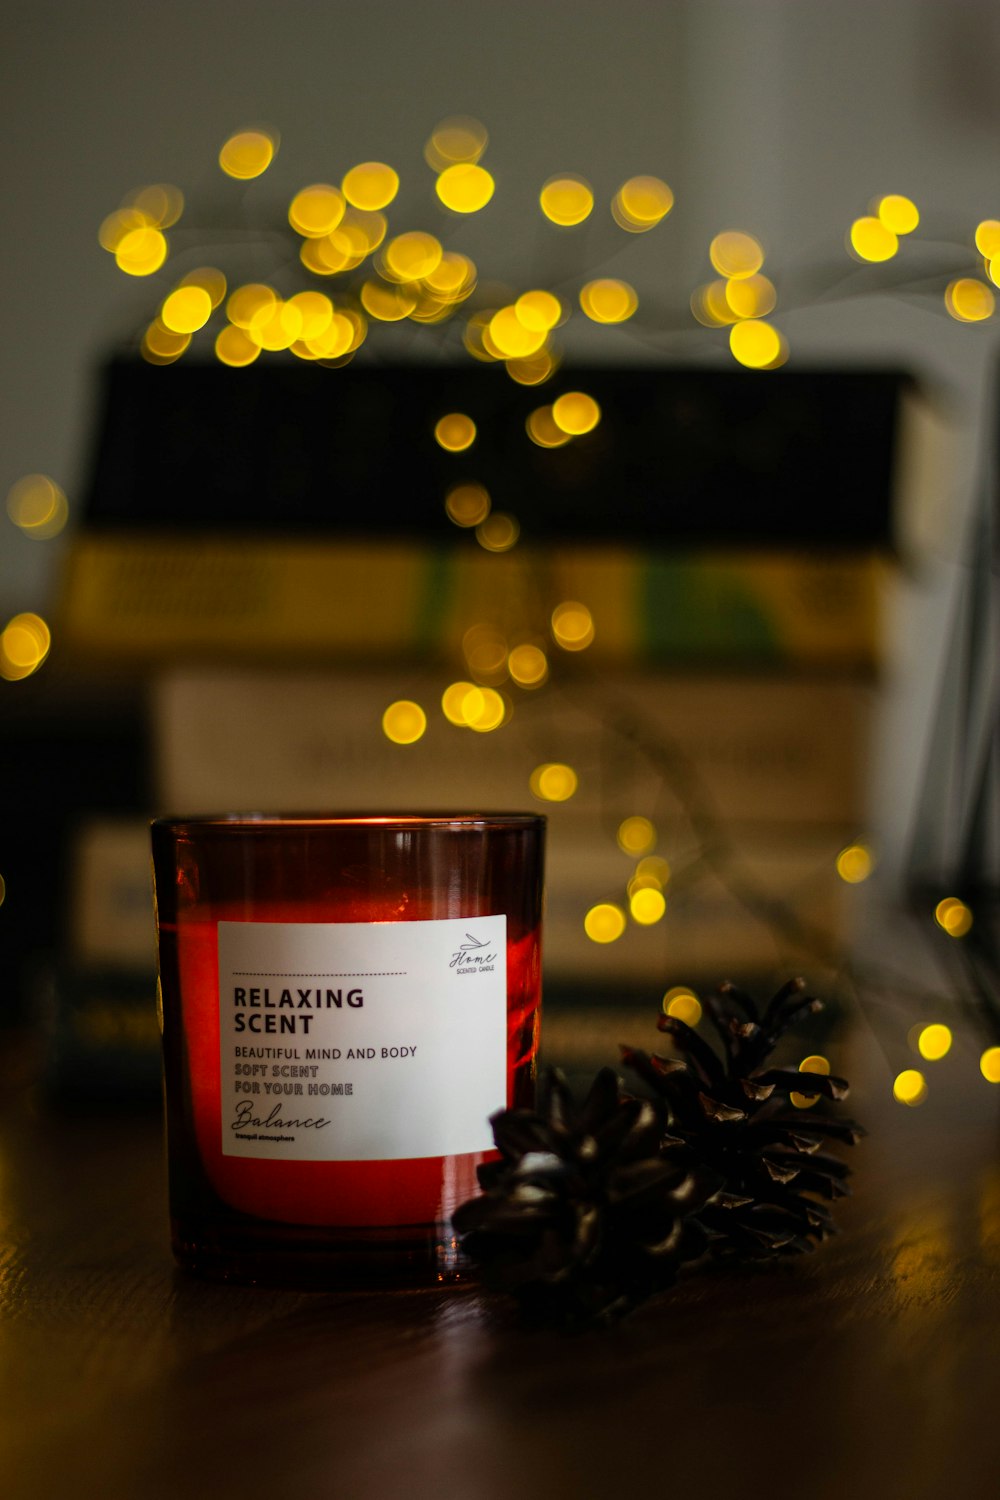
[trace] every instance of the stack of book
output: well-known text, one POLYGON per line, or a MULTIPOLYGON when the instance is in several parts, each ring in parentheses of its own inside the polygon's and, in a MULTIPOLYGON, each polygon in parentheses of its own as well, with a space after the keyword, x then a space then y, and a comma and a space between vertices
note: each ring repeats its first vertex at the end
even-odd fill
POLYGON ((836 855, 865 831, 868 740, 897 559, 919 543, 936 418, 910 379, 888 370, 761 374, 710 370, 573 368, 539 389, 516 385, 501 368, 157 368, 125 362, 109 369, 86 515, 67 568, 61 624, 65 641, 89 661, 131 662, 149 683, 158 810, 182 813, 243 809, 416 810, 539 808, 551 816, 545 961, 550 981, 586 987, 628 984, 640 990, 825 962, 846 936, 836 855), (533 689, 488 676, 508 701, 508 720, 489 734, 451 724, 439 705, 449 682, 475 678, 462 647, 475 625, 547 652, 549 680, 533 689), (622 852, 616 830, 635 815, 652 822, 667 912, 652 926, 630 921, 616 942, 593 943, 584 931, 586 912, 601 902, 627 909, 638 853, 622 852), (492 553, 450 519, 444 502, 456 484, 477 484, 520 529, 516 547, 492 553), (593 397, 602 416, 590 433, 548 448, 527 433, 531 413, 572 389, 593 397), (568 600, 587 606, 594 636, 586 650, 563 652, 550 633, 551 611, 568 600), (397 698, 419 701, 429 717, 426 733, 413 744, 393 744, 381 733, 382 712, 397 698), (531 791, 532 772, 552 762, 573 768, 578 788, 567 801, 541 802, 531 791), (457 411, 472 419, 476 440, 457 453, 434 440, 439 418, 457 411))

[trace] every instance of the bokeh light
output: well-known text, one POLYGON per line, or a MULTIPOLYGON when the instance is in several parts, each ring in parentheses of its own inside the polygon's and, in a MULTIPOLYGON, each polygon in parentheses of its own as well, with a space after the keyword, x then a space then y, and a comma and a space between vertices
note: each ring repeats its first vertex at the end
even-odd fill
POLYGON ((601 410, 595 399, 581 391, 570 391, 557 398, 552 405, 552 416, 557 426, 564 432, 572 436, 582 435, 591 431, 598 425, 601 417, 601 410))
POLYGON ((570 174, 551 177, 542 188, 539 199, 543 214, 552 222, 563 227, 572 227, 584 221, 592 212, 594 201, 593 193, 589 185, 583 178, 570 174))
POLYGON ((663 995, 662 1008, 664 1014, 674 1017, 690 1027, 694 1028, 699 1024, 703 1013, 702 1005, 695 992, 686 986, 673 986, 663 995))
POLYGON ((409 745, 419 740, 425 732, 427 725, 426 715, 422 707, 413 700, 397 700, 388 706, 382 716, 382 729, 387 738, 394 743, 402 745, 409 745))
POLYGON ((764 370, 775 368, 785 358, 785 350, 781 336, 771 324, 759 319, 749 319, 736 324, 731 328, 729 336, 730 349, 735 359, 747 368, 764 370))
POLYGON ((531 441, 541 448, 557 448, 563 446, 571 441, 571 437, 556 424, 550 404, 534 409, 526 418, 525 427, 531 441))
POLYGON ((966 277, 953 280, 946 289, 944 299, 946 310, 957 321, 969 323, 983 321, 991 317, 996 308, 995 296, 991 288, 977 278, 966 277))
POLYGON ((504 724, 509 716, 510 709, 506 700, 497 690, 488 686, 473 686, 462 701, 462 713, 465 724, 476 732, 483 733, 491 732, 504 724))
POLYGON ((293 198, 288 210, 288 220, 297 233, 308 238, 319 238, 331 234, 340 223, 344 215, 346 204, 343 196, 333 185, 318 183, 302 188, 293 198))
POLYGON ((147 222, 161 229, 169 227, 178 221, 182 215, 184 207, 184 196, 181 190, 173 184, 165 183, 158 183, 145 186, 129 194, 123 206, 130 207, 145 216, 147 222))
POLYGON ((41 617, 31 611, 14 615, 0 635, 0 676, 9 681, 21 680, 31 675, 43 664, 50 650, 51 638, 49 627, 41 617))
POLYGON ((594 640, 595 628, 591 612, 586 605, 577 601, 564 601, 553 609, 551 620, 552 633, 557 644, 564 650, 575 651, 586 649, 594 640))
POLYGON ((764 260, 763 248, 755 237, 742 231, 724 231, 713 238, 709 247, 709 256, 714 269, 725 278, 742 278, 752 276, 760 270, 764 260))
POLYGON ((896 236, 912 233, 919 225, 919 212, 912 200, 900 194, 890 194, 881 198, 875 208, 877 216, 883 225, 896 236))
POLYGON ((98 231, 99 244, 109 253, 114 254, 125 237, 134 230, 152 227, 149 217, 140 210, 130 205, 114 211, 102 221, 98 231))
POLYGON ((671 871, 668 862, 660 856, 649 854, 640 859, 637 864, 631 884, 638 888, 642 886, 654 886, 662 889, 669 883, 671 871))
POLYGON ((419 280, 430 276, 440 264, 443 256, 442 246, 435 236, 421 231, 411 231, 395 237, 384 246, 382 253, 385 270, 391 278, 404 282, 419 280))
POLYGON ((490 514, 491 500, 488 492, 482 485, 474 483, 464 483, 452 487, 447 493, 445 500, 445 510, 450 520, 459 527, 470 528, 479 525, 490 514))
POLYGON ((658 177, 646 175, 640 175, 631 178, 622 185, 612 201, 611 211, 616 222, 622 228, 634 233, 642 233, 654 228, 670 211, 674 202, 674 196, 668 184, 658 177))
POLYGON ((984 1051, 980 1058, 980 1070, 984 1078, 991 1083, 1000 1083, 1000 1046, 992 1046, 984 1051))
POLYGON ((399 186, 399 176, 391 166, 381 162, 370 161, 359 164, 348 171, 342 180, 341 187, 344 196, 351 205, 360 210, 369 211, 379 211, 393 201, 397 194, 399 186))
POLYGON ((993 219, 986 219, 979 223, 975 232, 975 244, 981 255, 990 260, 1000 255, 1000 221, 993 219))
POLYGON ((893 1083, 893 1096, 899 1102, 908 1106, 914 1107, 923 1103, 927 1095, 927 1087, 925 1078, 919 1070, 913 1069, 907 1069, 898 1074, 893 1083))
POLYGON ((579 299, 582 310, 592 321, 603 324, 612 324, 624 322, 634 314, 638 305, 638 298, 634 289, 629 283, 613 278, 601 278, 586 283, 580 292, 579 299))
POLYGON ((917 1050, 926 1061, 937 1061, 946 1056, 952 1047, 953 1037, 950 1028, 940 1023, 932 1023, 921 1028, 917 1040, 917 1050))
POLYGON ((302 329, 302 314, 290 303, 279 298, 270 306, 265 306, 253 317, 247 330, 249 337, 265 351, 276 352, 287 349, 300 337, 302 329))
POLYGON ((492 199, 495 189, 494 179, 486 169, 473 163, 457 163, 443 170, 436 180, 436 193, 441 202, 453 212, 464 214, 476 212, 485 207, 492 199))
POLYGON ((542 686, 548 677, 548 660, 543 650, 531 643, 525 643, 517 646, 510 651, 507 664, 511 679, 523 688, 532 689, 542 686))
POLYGON ((221 363, 233 368, 240 368, 250 365, 260 356, 261 350, 260 346, 254 342, 242 327, 230 325, 221 330, 216 338, 214 348, 216 356, 221 363))
POLYGON ((520 534, 520 525, 516 518, 508 512, 495 511, 477 525, 475 534, 478 542, 485 550, 498 553, 508 551, 516 545, 520 534))
POLYGON ((863 843, 852 843, 841 850, 836 859, 836 870, 839 877, 848 884, 860 883, 868 879, 874 869, 874 860, 871 849, 863 843))
POLYGON ((219 164, 224 172, 235 179, 248 180, 260 176, 272 162, 277 149, 277 138, 274 134, 260 130, 248 130, 236 133, 227 139, 219 152, 219 164))
MULTIPOLYGON (((745 278, 730 279, 723 284, 725 302, 733 314, 740 319, 760 318, 772 311, 776 305, 777 298, 773 283, 763 274, 755 274, 745 278)), ((710 298, 708 306, 713 318, 712 303, 710 298)))
MULTIPOLYGON (((698 322, 707 327, 719 327, 733 325, 740 315, 735 312, 730 302, 730 287, 739 283, 719 279, 696 288, 690 299, 691 311, 698 322)), ((753 282, 756 277, 747 278, 748 283, 753 282)))
POLYGON ((578 789, 578 777, 576 771, 568 763, 548 762, 539 765, 533 770, 529 779, 530 791, 541 800, 556 802, 568 801, 578 789))
POLYGON ((489 322, 489 337, 502 357, 518 358, 531 356, 541 350, 547 339, 547 329, 527 327, 518 315, 516 306, 512 304, 502 308, 495 313, 489 322))
POLYGON ((6 505, 9 518, 25 535, 35 540, 47 540, 57 535, 63 530, 69 514, 67 497, 61 487, 46 474, 28 474, 16 481, 7 492, 6 505))
POLYGON ((226 305, 226 314, 232 324, 247 330, 264 309, 272 309, 277 305, 278 297, 274 290, 268 285, 259 283, 249 283, 235 289, 230 296, 226 305))
POLYGON ((448 452, 462 452, 468 450, 476 439, 476 426, 473 420, 464 413, 454 412, 442 416, 435 425, 434 434, 437 443, 448 452))
POLYGON ((213 311, 219 307, 225 298, 227 289, 227 281, 224 273, 216 267, 204 266, 186 273, 178 283, 178 287, 199 287, 208 294, 213 311))
MULTIPOLYGON (((380 322, 398 322, 409 316, 417 307, 417 299, 413 292, 404 287, 387 284, 373 278, 364 282, 360 292, 361 305, 371 317, 380 322)), ((438 437, 442 447, 452 447, 438 437)), ((451 451, 461 451, 455 447, 451 451)))
POLYGON ((897 235, 876 215, 868 215, 855 220, 849 232, 849 247, 857 258, 867 262, 878 263, 892 258, 897 252, 899 244, 897 235))
POLYGON ((172 364, 181 357, 190 345, 192 336, 187 332, 177 332, 167 328, 160 318, 156 318, 147 328, 140 346, 140 353, 146 362, 161 366, 172 364))
POLYGON ((180 286, 166 297, 160 311, 160 319, 164 327, 174 333, 189 335, 202 328, 208 321, 213 310, 211 296, 203 287, 196 285, 180 286))
POLYGON ((485 127, 476 119, 466 116, 453 116, 439 122, 425 145, 424 152, 425 158, 432 169, 439 173, 454 164, 478 162, 488 144, 488 134, 485 127))
POLYGON ((526 329, 536 332, 547 333, 559 324, 563 316, 563 307, 561 301, 555 294, 543 289, 534 289, 526 292, 519 296, 514 304, 515 316, 526 329))
POLYGON ((649 819, 640 815, 633 815, 624 819, 619 826, 617 832, 617 844, 624 853, 634 856, 644 855, 654 848, 657 836, 655 827, 649 819))
POLYGON ((621 937, 626 928, 626 918, 624 912, 614 903, 600 903, 589 909, 584 919, 584 929, 588 938, 595 943, 606 944, 615 941, 621 937))
POLYGON ((939 925, 952 937, 959 938, 965 935, 973 926, 973 913, 965 903, 955 896, 940 900, 935 909, 935 918, 939 925))
POLYGON ((666 901, 662 891, 653 886, 646 886, 635 890, 630 894, 629 909, 633 920, 641 925, 652 925, 662 919, 666 909, 666 901))
POLYGON ((479 683, 503 681, 507 675, 507 662, 508 646, 506 638, 502 632, 492 625, 481 623, 469 627, 463 635, 462 650, 469 668, 479 683))
MULTIPOLYGON (((831 1071, 829 1061, 823 1056, 816 1053, 803 1059, 799 1066, 800 1073, 829 1075, 831 1071)), ((814 1093, 791 1091, 789 1097, 794 1107, 804 1109, 812 1107, 818 1100, 820 1096, 814 1093)))
POLYGON ((144 227, 131 230, 121 238, 115 251, 115 261, 119 268, 128 275, 142 277, 153 274, 162 266, 167 257, 168 249, 166 238, 160 230, 153 227, 144 227))
POLYGON ((506 369, 511 378, 521 385, 534 386, 544 383, 555 373, 558 363, 550 349, 542 349, 535 355, 522 358, 515 358, 506 360, 506 369))

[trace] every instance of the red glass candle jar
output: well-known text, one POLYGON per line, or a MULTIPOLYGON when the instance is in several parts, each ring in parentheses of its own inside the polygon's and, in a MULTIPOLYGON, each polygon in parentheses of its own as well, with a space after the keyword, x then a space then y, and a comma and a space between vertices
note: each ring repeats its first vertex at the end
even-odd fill
POLYGON ((458 1279, 463 1262, 448 1223, 454 1207, 477 1190, 476 1168, 493 1149, 488 1117, 499 1108, 530 1103, 533 1091, 540 1005, 540 928, 544 818, 530 815, 246 817, 160 819, 152 825, 173 1245, 179 1264, 194 1272, 231 1280, 334 1284, 340 1275, 426 1280, 458 1279))

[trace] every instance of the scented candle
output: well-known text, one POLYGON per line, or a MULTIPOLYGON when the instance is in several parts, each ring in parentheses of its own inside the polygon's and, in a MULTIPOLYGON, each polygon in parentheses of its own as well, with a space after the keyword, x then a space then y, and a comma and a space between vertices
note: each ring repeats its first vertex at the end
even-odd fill
POLYGON ((455 1205, 477 1192, 476 1168, 493 1150, 489 1116, 501 1107, 529 1104, 533 1091, 540 1003, 540 926, 544 819, 530 815, 245 817, 158 819, 152 830, 158 938, 172 1234, 177 1261, 194 1272, 233 1280, 333 1284, 341 1277, 452 1280, 462 1275, 462 1258, 448 1224, 455 1205))

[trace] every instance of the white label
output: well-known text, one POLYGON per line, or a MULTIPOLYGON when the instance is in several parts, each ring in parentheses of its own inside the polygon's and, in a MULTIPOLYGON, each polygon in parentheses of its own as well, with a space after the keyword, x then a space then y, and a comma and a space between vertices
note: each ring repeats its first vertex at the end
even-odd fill
POLYGON ((420 1158, 489 1150, 494 1145, 487 1117, 506 1104, 506 919, 505 915, 397 923, 318 923, 218 922, 223 1155, 249 1158, 324 1161, 420 1158))

